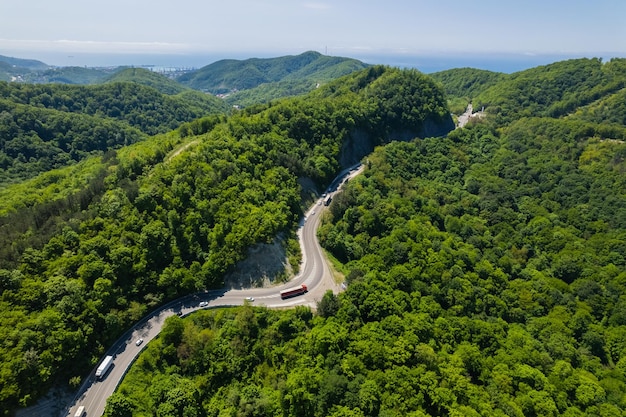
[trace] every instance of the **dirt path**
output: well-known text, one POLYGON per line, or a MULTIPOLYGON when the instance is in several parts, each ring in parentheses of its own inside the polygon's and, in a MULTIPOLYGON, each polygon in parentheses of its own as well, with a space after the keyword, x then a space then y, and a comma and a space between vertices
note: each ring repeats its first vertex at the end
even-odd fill
POLYGON ((167 157, 166 161, 168 162, 175 157, 190 147, 200 142, 198 141, 200 140, 194 140, 182 146, 178 149, 173 152, 172 154, 167 157))

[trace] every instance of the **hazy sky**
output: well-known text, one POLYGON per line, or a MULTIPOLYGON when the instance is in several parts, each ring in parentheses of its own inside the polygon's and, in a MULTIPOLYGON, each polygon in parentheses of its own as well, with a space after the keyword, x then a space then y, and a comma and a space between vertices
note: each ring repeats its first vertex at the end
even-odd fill
POLYGON ((241 0, 109 0, 96 2, 88 0, 0 0, 0 55, 36 58, 39 52, 66 54, 96 53, 205 54, 230 56, 242 53, 262 56, 292 54, 313 50, 334 55, 353 57, 384 54, 481 53, 550 54, 596 56, 626 56, 626 0, 487 0, 471 1, 449 0, 337 0, 333 1, 241 0))

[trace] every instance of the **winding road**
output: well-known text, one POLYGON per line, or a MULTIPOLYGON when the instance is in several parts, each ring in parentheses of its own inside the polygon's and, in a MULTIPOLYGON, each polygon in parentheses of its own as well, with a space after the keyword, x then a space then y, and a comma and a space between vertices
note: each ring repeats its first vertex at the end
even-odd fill
MULTIPOLYGON (((183 316, 203 308, 208 308, 243 305, 247 297, 255 299, 250 303, 271 308, 282 308, 303 305, 315 308, 317 303, 329 289, 336 293, 340 291, 340 286, 335 283, 316 236, 321 214, 326 208, 321 197, 309 210, 298 231, 303 258, 300 273, 287 284, 270 288, 259 288, 239 290, 214 290, 181 298, 161 307, 144 318, 120 338, 106 354, 114 356, 113 364, 103 380, 95 379, 95 368, 79 390, 72 404, 62 412, 61 416, 73 416, 79 406, 84 405, 87 417, 102 416, 108 397, 113 393, 140 352, 148 343, 158 335, 166 319, 170 316, 178 314, 183 316), (306 294, 284 300, 280 297, 279 292, 284 289, 300 285, 305 284, 309 290, 306 294), (136 341, 141 338, 144 342, 137 346, 136 341)), ((361 172, 362 167, 357 165, 341 173, 333 182, 328 191, 331 196, 351 177, 361 172)))

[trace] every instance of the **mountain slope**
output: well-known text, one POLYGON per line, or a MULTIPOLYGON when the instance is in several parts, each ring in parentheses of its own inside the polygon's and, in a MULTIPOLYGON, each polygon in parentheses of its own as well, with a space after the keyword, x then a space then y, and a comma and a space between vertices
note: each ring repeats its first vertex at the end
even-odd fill
POLYGON ((428 74, 443 84, 451 106, 451 111, 457 114, 461 114, 470 102, 482 92, 495 84, 508 78, 508 74, 500 73, 484 70, 469 68, 459 68, 428 74))
POLYGON ((92 86, 78 86, 62 84, 0 83, 0 175, 0 186, 35 176, 40 173, 74 163, 95 152, 103 152, 136 142, 147 136, 172 130, 184 123, 211 114, 225 114, 227 110, 226 104, 218 98, 182 88, 183 92, 175 95, 164 94, 150 87, 131 82, 115 82, 92 86))
MULTIPOLYGON (((18 259, 0 269, 1 300, 0 304, 0 370, 0 408, 8 411, 41 395, 50 385, 76 384, 96 362, 104 349, 147 311, 179 295, 222 286, 223 275, 257 243, 272 242, 279 233, 288 237, 290 249, 298 246, 293 240, 302 215, 299 177, 309 177, 323 190, 339 170, 343 159, 360 158, 376 145, 420 134, 436 126, 445 133, 451 124, 443 93, 430 78, 416 71, 371 67, 338 80, 303 97, 289 99, 224 116, 191 122, 199 135, 182 137, 175 132, 151 138, 88 161, 95 177, 84 176, 67 168, 46 179, 61 183, 67 175, 86 178, 89 193, 73 192, 49 205, 44 201, 7 214, 2 222, 1 253, 11 252, 18 259), (358 154, 344 147, 348 141, 361 143, 358 154), (24 355, 31 359, 22 367, 24 355), (180 142, 180 152, 171 149, 180 142)), ((298 264, 297 251, 289 250, 295 268, 298 264)), ((47 181, 41 187, 54 187, 47 181)))
POLYGON ((221 60, 206 66, 196 71, 185 74, 176 80, 182 84, 198 90, 210 92, 214 94, 224 94, 240 90, 247 90, 258 86, 262 84, 293 80, 321 82, 344 75, 354 70, 368 66, 354 59, 324 56, 316 52, 306 52, 299 55, 265 59, 253 58, 245 60, 221 60))
POLYGON ((503 80, 483 91, 473 100, 476 107, 484 106, 487 112, 495 116, 500 123, 506 123, 521 117, 543 116, 556 117, 564 116, 578 108, 626 87, 626 59, 613 59, 605 64, 598 58, 588 59, 584 58, 563 61, 511 74, 503 80))
MULTIPOLYGON (((301 308, 279 313, 249 306, 226 311, 204 311, 184 319, 174 318, 164 327, 165 336, 149 344, 110 403, 129 413, 150 414, 182 405, 196 414, 218 415, 222 413, 301 416, 541 416, 624 415, 626 379, 626 284, 626 183, 623 175, 626 170, 626 128, 559 117, 517 117, 512 111, 511 122, 493 124, 493 118, 450 133, 448 137, 389 143, 368 155, 365 172, 348 183, 343 193, 334 196, 318 235, 346 275, 347 290, 339 296, 329 293, 318 303, 317 314, 301 308)), ((535 79, 554 99, 544 102, 528 102, 538 110, 553 109, 555 104, 584 97, 587 87, 583 67, 532 71, 535 79), (562 86, 563 81, 581 72, 583 78, 562 86)), ((366 78, 361 74, 310 94, 329 96, 357 87, 366 78)), ((391 99, 373 82, 364 87, 384 101, 391 99)), ((522 94, 541 100, 531 79, 522 94)), ((609 93, 599 104, 618 105, 619 94, 609 93)), ((599 76, 596 85, 603 86, 606 80, 599 76)))
MULTIPOLYGON (((108 410, 146 416, 183 408, 195 415, 376 416, 623 416, 626 411, 626 191, 626 127, 578 120, 567 117, 519 117, 510 112, 512 121, 496 125, 493 116, 449 133, 446 138, 424 138, 407 142, 393 141, 368 154, 363 173, 348 182, 323 215, 318 237, 346 277, 346 291, 340 294, 327 293, 313 311, 300 307, 281 312, 248 305, 235 309, 200 311, 186 318, 172 317, 140 356, 108 404, 108 410)), ((324 97, 346 98, 341 111, 363 129, 363 122, 349 106, 376 95, 380 100, 357 108, 369 118, 383 115, 382 131, 396 131, 397 117, 409 123, 411 112, 404 104, 417 102, 426 89, 410 90, 411 83, 389 82, 405 78, 406 74, 388 73, 376 78, 377 67, 320 88, 301 101, 324 97)), ((327 126, 347 127, 340 117, 320 117, 319 108, 285 107, 281 102, 249 115, 261 121, 266 114, 274 127, 284 126, 334 146, 327 126)), ((586 92, 585 79, 562 85, 570 75, 586 74, 583 67, 566 72, 538 69, 532 75, 554 100, 529 104, 543 110, 586 92)), ((259 133, 261 127, 249 120, 239 129, 232 127, 242 138, 259 133)), ((619 92, 593 104, 618 105, 619 92)), ((539 101, 531 79, 522 94, 539 101)), ((262 142, 266 147, 283 137, 277 134, 262 142)), ((338 109, 325 102, 325 109, 338 109)))
POLYGON ((168 78, 161 74, 141 68, 124 68, 110 75, 103 79, 103 83, 127 82, 131 82, 150 87, 164 94, 172 95, 180 93, 189 89, 177 82, 168 78))
POLYGON ((40 70, 49 68, 49 66, 41 61, 30 59, 24 59, 11 57, 0 55, 0 62, 5 63, 13 67, 24 68, 34 70, 40 70))

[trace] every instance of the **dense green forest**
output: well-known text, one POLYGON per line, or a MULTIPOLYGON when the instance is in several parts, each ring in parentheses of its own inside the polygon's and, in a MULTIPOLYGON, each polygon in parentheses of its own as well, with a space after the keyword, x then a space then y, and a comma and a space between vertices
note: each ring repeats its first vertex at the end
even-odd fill
POLYGON ((496 84, 478 94, 473 100, 477 106, 485 106, 488 112, 492 114, 498 124, 503 124, 522 117, 544 116, 551 117, 561 117, 569 114, 579 108, 615 93, 626 87, 626 59, 612 59, 608 63, 594 57, 593 59, 580 59, 564 61, 512 74, 506 77, 505 81, 496 84))
POLYGON ((448 96, 451 110, 457 114, 462 113, 471 101, 476 109, 484 107, 498 125, 505 125, 518 118, 539 116, 552 117, 563 117, 582 110, 589 106, 595 110, 585 110, 586 120, 593 120, 597 123, 613 122, 618 115, 606 113, 623 112, 622 105, 614 95, 622 92, 626 85, 626 59, 616 58, 604 63, 600 58, 585 59, 563 61, 510 74, 506 74, 469 68, 452 69, 431 74, 432 77, 441 82, 448 96), (588 116, 590 111, 595 112, 596 116, 592 119, 588 116), (603 104, 605 100, 609 100, 608 104, 603 104))
POLYGON ((368 66, 359 61, 347 58, 324 56, 313 51, 296 56, 262 59, 219 61, 173 79, 147 69, 122 67, 111 69, 101 69, 70 67, 50 67, 38 61, 18 59, 0 56, 0 72, 4 65, 8 71, 4 81, 14 80, 18 82, 0 82, 0 187, 34 177, 39 174, 73 164, 90 155, 98 154, 143 140, 149 135, 169 132, 182 124, 210 114, 229 114, 233 107, 247 107, 288 96, 296 96, 310 92, 321 84, 368 66), (232 93, 220 98, 212 95, 222 91, 232 93), (220 88, 211 87, 213 80, 220 80, 220 88))
MULTIPOLYGON (((273 241, 280 232, 286 235, 288 248, 294 247, 295 231, 303 212, 298 178, 310 178, 323 190, 346 160, 363 157, 377 146, 398 137, 424 136, 424 131, 446 133, 452 126, 443 91, 428 77, 414 70, 400 70, 377 66, 369 68, 328 83, 304 97, 287 99, 252 107, 228 116, 214 115, 183 124, 178 130, 158 135, 54 171, 6 188, 3 193, 11 199, 3 203, 2 229, 0 279, 0 408, 7 414, 16 407, 28 405, 54 384, 76 387, 111 343, 149 310, 180 295, 222 286, 224 273, 246 254, 247 249, 256 243, 273 241), (345 155, 345 144, 360 151, 345 155)), ((27 104, 48 94, 45 111, 73 103, 77 109, 93 105, 79 97, 69 100, 59 93, 75 91, 39 86, 6 87, 27 104)), ((94 94, 117 88, 144 91, 144 87, 116 83, 96 88, 94 94)), ((296 253, 289 253, 296 267, 299 260, 296 253)))
POLYGON ((440 416, 626 416, 626 285, 626 143, 626 126, 617 122, 622 114, 619 90, 609 86, 626 76, 619 61, 578 60, 560 63, 503 80, 486 89, 507 92, 517 87, 530 99, 519 102, 518 114, 510 104, 515 94, 496 99, 504 114, 491 110, 488 117, 440 138, 425 138, 387 144, 365 158, 366 170, 335 197, 319 231, 320 241, 346 276, 347 290, 340 295, 326 294, 315 313, 304 307, 282 312, 248 305, 240 308, 197 312, 187 318, 171 317, 159 338, 149 344, 107 405, 107 416, 148 415, 171 416, 440 416), (602 123, 600 112, 616 117, 610 124, 602 123), (536 85, 543 87, 531 94, 523 89, 536 85), (528 107, 537 114, 526 118, 528 107))
POLYGON ((321 192, 340 169, 362 159, 366 169, 331 203, 318 236, 346 280, 348 290, 338 295, 328 293, 313 312, 307 308, 279 311, 249 305, 170 318, 160 336, 149 344, 107 405, 107 415, 210 416, 226 415, 361 416, 449 415, 454 416, 626 416, 626 179, 626 115, 623 103, 626 60, 579 59, 556 63, 509 75, 467 69, 451 70, 428 77, 414 70, 370 67, 322 85, 302 97, 276 100, 270 89, 247 108, 233 113, 209 105, 198 91, 173 89, 145 71, 127 71, 97 87, 0 84, 4 141, 21 140, 5 149, 30 151, 29 158, 0 157, 3 186, 0 190, 0 408, 5 416, 18 407, 28 406, 52 386, 77 386, 114 340, 148 311, 177 296, 223 285, 223 276, 254 244, 285 236, 291 262, 298 263, 294 232, 304 209, 299 179, 310 178, 321 192), (487 116, 451 133, 450 111, 468 103, 485 107, 487 116))
POLYGON ((124 68, 109 75, 103 79, 103 83, 126 82, 130 82, 151 87, 164 94, 174 95, 190 89, 173 80, 168 78, 162 74, 142 68, 124 68))
POLYGON ((321 241, 344 265, 349 289, 338 297, 326 295, 315 318, 307 309, 279 313, 249 306, 233 311, 202 312, 187 319, 172 318, 158 340, 149 346, 109 404, 109 415, 167 415, 220 415, 362 416, 367 415, 500 415, 504 416, 575 415, 624 416, 626 381, 626 324, 624 310, 626 267, 626 195, 614 191, 626 189, 624 180, 626 145, 600 137, 590 124, 528 118, 517 123, 500 135, 492 126, 477 124, 442 139, 430 139, 391 144, 368 156, 368 169, 335 198, 320 234, 321 241))
POLYGON ((483 91, 495 84, 508 78, 507 74, 471 68, 457 68, 434 73, 430 74, 430 76, 442 83, 449 101, 450 109, 454 114, 460 114, 464 112, 468 104, 483 91))
POLYGON ((369 66, 357 60, 339 57, 325 56, 317 52, 309 51, 299 55, 274 58, 252 58, 244 60, 225 59, 215 62, 197 70, 184 74, 177 78, 178 82, 197 90, 206 91, 216 94, 232 93, 239 90, 249 90, 264 84, 282 82, 294 82, 299 85, 303 85, 331 80, 369 66))
POLYGON ((7 81, 46 84, 100 84, 114 82, 130 82, 151 87, 165 94, 174 94, 190 89, 214 95, 219 94, 229 106, 245 107, 283 97, 300 95, 315 89, 318 85, 370 66, 355 59, 343 57, 326 56, 314 51, 309 51, 298 55, 272 58, 254 58, 242 60, 229 59, 216 61, 198 69, 189 68, 164 70, 160 69, 153 70, 125 66, 92 68, 82 67, 53 67, 36 60, 27 60, 0 56, 0 81, 7 81))
POLYGON ((0 186, 26 179, 47 171, 75 163, 90 155, 99 154, 146 139, 148 135, 168 132, 187 122, 212 113, 227 114, 227 105, 217 98, 194 91, 183 91, 174 95, 165 94, 150 87, 133 82, 115 82, 94 86, 75 86, 59 84, 0 83, 0 186))

